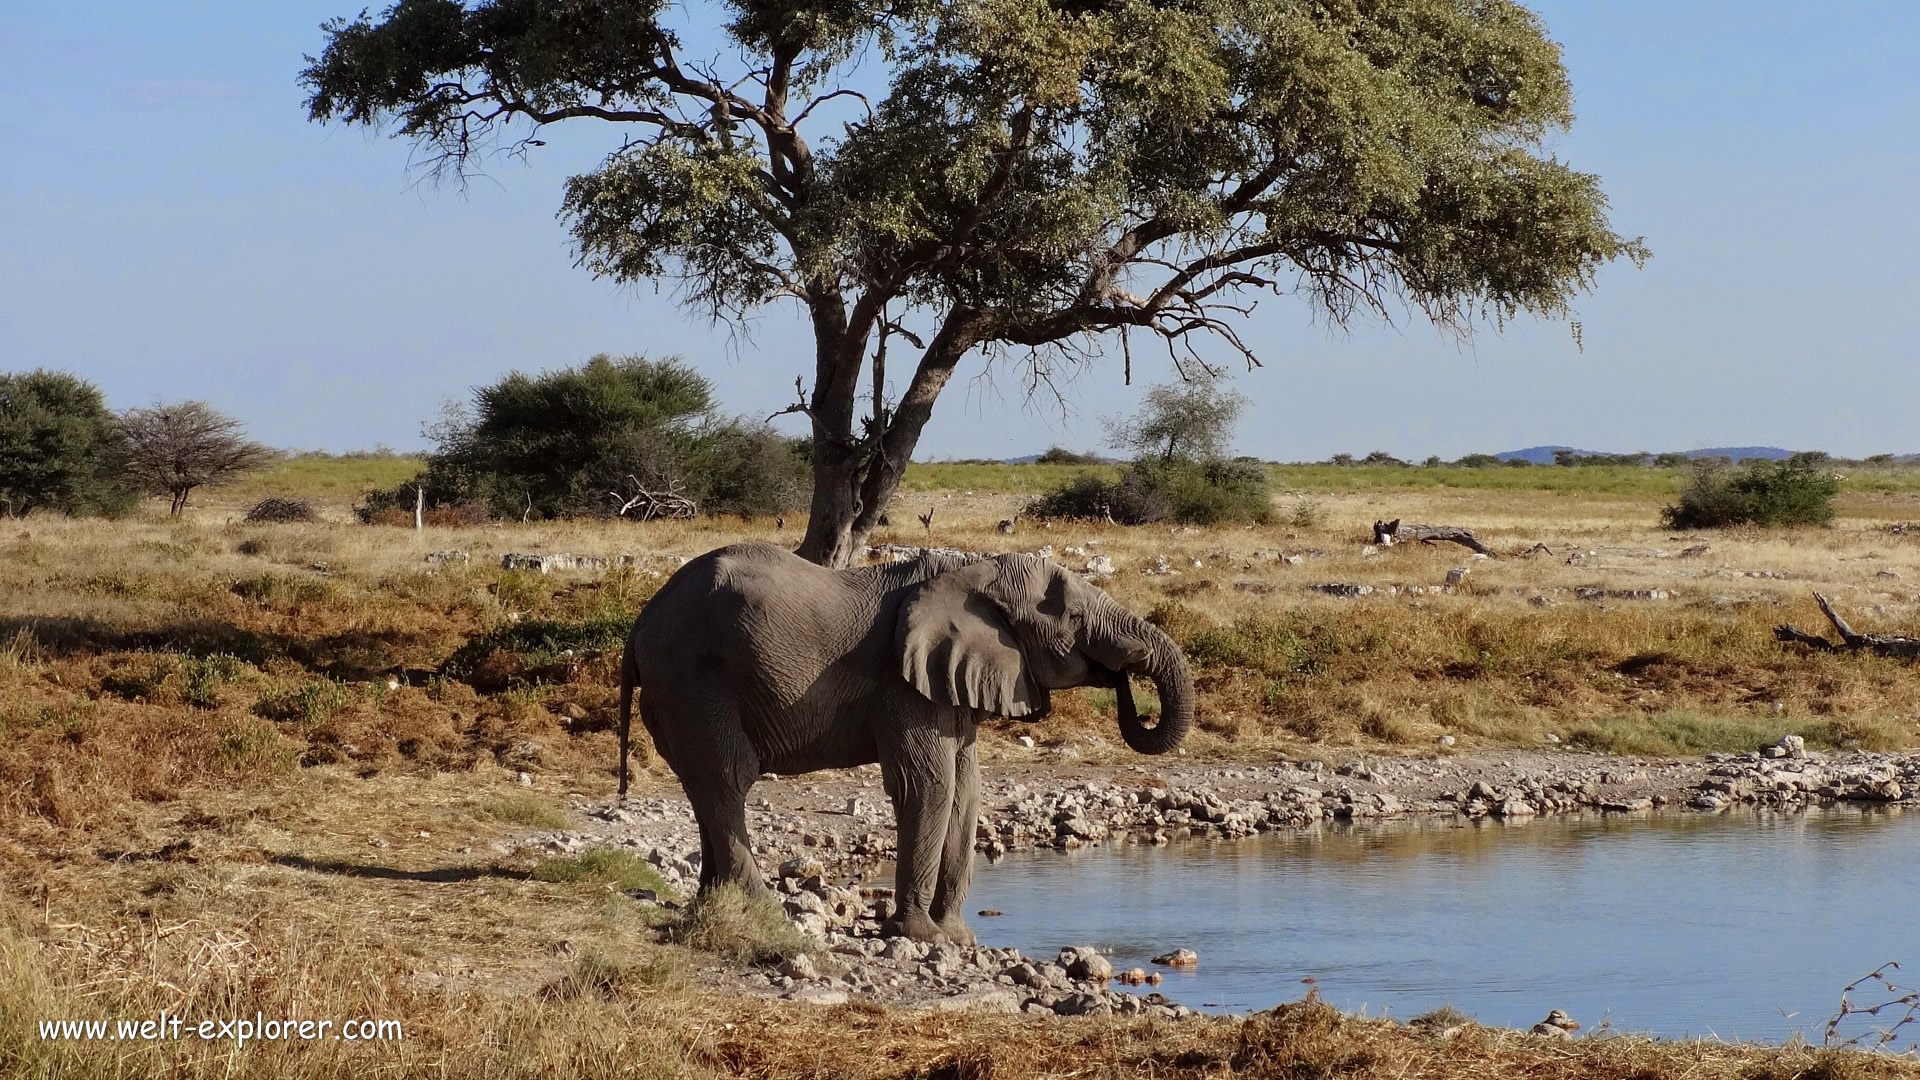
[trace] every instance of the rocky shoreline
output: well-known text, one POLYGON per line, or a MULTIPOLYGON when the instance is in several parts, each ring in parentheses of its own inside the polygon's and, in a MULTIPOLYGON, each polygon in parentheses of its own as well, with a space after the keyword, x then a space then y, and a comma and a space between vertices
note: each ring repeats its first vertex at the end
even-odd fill
MULTIPOLYGON (((1560 813, 1721 812, 1744 806, 1790 811, 1853 800, 1895 805, 1920 804, 1920 754, 1817 753, 1790 736, 1763 751, 1682 759, 1640 759, 1562 751, 1361 759, 1333 767, 1317 760, 1228 765, 1172 761, 1104 768, 1066 763, 999 763, 986 766, 978 849, 988 859, 1031 849, 1227 840, 1326 823, 1445 817, 1494 820, 1510 825, 1560 813)), ((880 921, 890 914, 891 889, 875 876, 893 855, 893 819, 875 766, 853 770, 763 779, 748 802, 757 855, 794 923, 823 947, 773 970, 714 967, 700 973, 704 982, 733 991, 827 1004, 863 999, 890 1006, 1087 1015, 1190 1016, 1194 1012, 1145 988, 1159 981, 1145 971, 1119 972, 1084 943, 1062 942, 1054 959, 1026 958, 1019 951, 880 938, 880 921)), ((683 895, 698 881, 699 842, 690 808, 677 789, 664 785, 616 806, 574 795, 571 808, 587 823, 583 829, 529 834, 521 845, 545 854, 571 854, 595 848, 623 848, 641 854, 683 895)))

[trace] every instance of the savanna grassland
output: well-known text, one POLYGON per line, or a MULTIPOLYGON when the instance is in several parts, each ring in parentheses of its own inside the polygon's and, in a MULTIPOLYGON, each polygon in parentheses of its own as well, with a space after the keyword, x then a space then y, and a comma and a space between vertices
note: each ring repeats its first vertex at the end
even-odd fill
MULTIPOLYGON (((304 460, 200 500, 178 521, 149 510, 119 522, 31 517, 0 529, 0 1075, 234 1075, 995 1077, 1079 1076, 1883 1076, 1912 1069, 1885 1057, 1623 1039, 1552 1045, 1489 1029, 1442 1041, 1385 1021, 1345 1018, 1311 1001, 1256 1017, 1181 1024, 891 1013, 859 1003, 818 1011, 713 995, 690 975, 709 955, 672 941, 618 889, 651 886, 650 869, 628 857, 533 857, 499 841, 565 823, 566 796, 612 797, 614 662, 630 618, 681 558, 736 540, 795 541, 794 522, 570 523, 413 530, 358 524, 349 511, 356 493, 406 476, 405 459, 304 460), (249 1015, 400 1019, 403 1043, 43 1042, 39 1019, 149 1017, 162 1009, 192 1018, 249 1015), (635 555, 632 566, 544 575, 498 569, 504 552, 635 555), (245 505, 262 494, 306 495, 321 505, 319 523, 244 524, 245 505)), ((1204 530, 1019 521, 1010 538, 994 527, 1049 481, 1046 468, 937 465, 915 470, 883 540, 997 550, 1051 547, 1071 566, 1103 554, 1118 568, 1109 590, 1166 627, 1190 652, 1203 694, 1189 757, 1226 760, 1437 752, 1548 745, 1654 754, 1749 748, 1794 731, 1816 746, 1888 749, 1920 744, 1920 670, 1897 661, 1782 648, 1772 626, 1825 629, 1810 593, 1821 590, 1862 630, 1913 634, 1920 619, 1920 533, 1886 528, 1920 516, 1920 488, 1896 474, 1847 482, 1832 529, 1681 535, 1656 525, 1678 474, 1609 468, 1278 470, 1274 525, 1204 530), (1502 557, 1476 561, 1454 544, 1365 550, 1371 521, 1389 518, 1469 526, 1502 557), (1315 585, 1372 585, 1369 595, 1333 597, 1315 585)), ((1049 723, 987 732, 987 757, 1002 761, 1121 760, 1108 694, 1063 694, 1049 723)), ((673 787, 641 736, 642 791, 673 787)))

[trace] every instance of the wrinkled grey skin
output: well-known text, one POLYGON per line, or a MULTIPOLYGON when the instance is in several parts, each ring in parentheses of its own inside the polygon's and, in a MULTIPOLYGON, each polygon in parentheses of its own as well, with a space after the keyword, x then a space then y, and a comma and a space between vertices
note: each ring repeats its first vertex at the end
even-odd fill
POLYGON ((772 545, 746 544, 719 549, 689 562, 669 579, 637 619, 621 666, 620 791, 624 797, 633 689, 639 688, 641 717, 657 749, 681 781, 697 818, 702 841, 701 890, 729 881, 757 895, 765 891, 744 821, 748 789, 763 772, 793 774, 879 762, 899 827, 896 914, 885 929, 914 939, 973 942, 960 910, 969 885, 980 798, 976 727, 986 716, 1043 717, 1053 690, 1083 686, 1116 687, 1121 734, 1131 748, 1154 755, 1175 749, 1191 725, 1195 694, 1186 660, 1169 637, 1089 583, 1048 560, 1020 554, 972 561, 935 555, 907 563, 843 570, 828 570, 772 545), (1157 687, 1164 715, 1151 727, 1137 715, 1125 673, 1147 676, 1157 687))

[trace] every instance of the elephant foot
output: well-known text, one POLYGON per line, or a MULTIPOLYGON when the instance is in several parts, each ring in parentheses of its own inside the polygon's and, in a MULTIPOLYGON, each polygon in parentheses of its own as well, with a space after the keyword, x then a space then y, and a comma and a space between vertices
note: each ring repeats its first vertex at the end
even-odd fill
POLYGON ((884 937, 904 937, 918 941, 931 943, 944 942, 948 939, 941 926, 924 912, 909 911, 883 922, 880 933, 884 937))
POLYGON ((953 914, 935 923, 941 934, 952 944, 970 947, 976 945, 976 938, 974 933, 959 914, 953 914))

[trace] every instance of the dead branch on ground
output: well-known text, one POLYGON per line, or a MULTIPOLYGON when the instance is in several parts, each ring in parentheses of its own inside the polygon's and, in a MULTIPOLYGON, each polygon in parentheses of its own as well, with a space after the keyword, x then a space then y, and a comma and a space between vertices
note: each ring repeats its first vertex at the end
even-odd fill
POLYGON ((1889 635, 1857 633, 1839 614, 1822 594, 1815 592, 1812 597, 1840 634, 1842 641, 1836 644, 1822 637, 1801 631, 1787 623, 1774 628, 1776 639, 1782 642, 1797 643, 1825 652, 1866 651, 1880 656, 1911 660, 1920 658, 1920 638, 1889 635))

